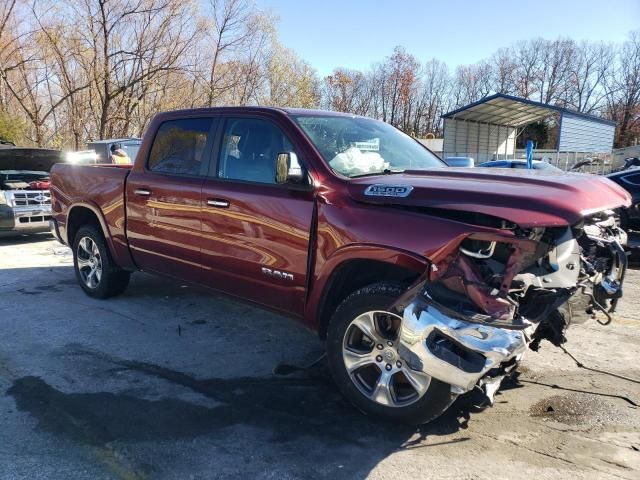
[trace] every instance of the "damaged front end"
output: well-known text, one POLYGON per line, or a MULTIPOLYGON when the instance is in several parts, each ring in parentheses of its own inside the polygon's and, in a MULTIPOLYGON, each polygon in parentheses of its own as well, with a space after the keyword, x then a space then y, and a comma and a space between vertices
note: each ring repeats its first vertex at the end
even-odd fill
POLYGON ((429 272, 397 301, 396 307, 404 311, 400 334, 400 355, 411 369, 423 372, 450 385, 453 393, 464 393, 480 385, 491 403, 503 377, 516 367, 528 347, 536 350, 543 338, 558 346, 565 342, 565 331, 570 323, 598 315, 606 319, 601 323, 608 323, 621 295, 627 259, 621 244, 627 238, 618 227, 612 211, 605 211, 586 218, 579 224, 571 227, 535 228, 524 230, 505 222, 496 233, 476 233, 454 241, 432 264, 429 272))

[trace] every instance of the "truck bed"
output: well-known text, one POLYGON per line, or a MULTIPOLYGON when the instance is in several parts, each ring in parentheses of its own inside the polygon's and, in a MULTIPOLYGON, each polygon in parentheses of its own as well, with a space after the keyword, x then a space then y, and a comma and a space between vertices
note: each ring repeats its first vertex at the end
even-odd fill
POLYGON ((131 262, 126 238, 125 189, 125 181, 131 169, 131 165, 117 165, 105 164, 89 165, 55 164, 51 171, 51 180, 52 214, 58 225, 60 237, 70 246, 73 242, 73 232, 67 232, 68 209, 72 204, 74 208, 83 207, 89 209, 94 212, 102 224, 107 241, 111 244, 116 262, 123 267, 129 266, 131 262))

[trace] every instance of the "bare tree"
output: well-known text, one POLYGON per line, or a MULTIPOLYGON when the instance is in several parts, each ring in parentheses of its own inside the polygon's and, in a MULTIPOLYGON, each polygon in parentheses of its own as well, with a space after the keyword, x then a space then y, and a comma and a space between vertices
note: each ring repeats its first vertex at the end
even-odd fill
POLYGON ((258 103, 277 106, 311 108, 317 107, 320 102, 320 90, 318 77, 314 69, 306 62, 299 58, 294 51, 283 46, 273 38, 271 53, 266 62, 265 69, 265 90, 257 99, 258 103))
POLYGON ((324 87, 325 105, 328 109, 360 115, 367 115, 371 103, 372 91, 369 80, 366 75, 357 70, 337 69, 324 79, 324 87))
POLYGON ((376 117, 390 123, 413 135, 442 132, 442 113, 499 91, 584 112, 600 113, 618 122, 616 145, 632 144, 640 135, 639 32, 632 33, 625 44, 617 47, 562 38, 551 40, 537 38, 502 48, 485 60, 455 68, 452 75, 444 62, 435 59, 422 63, 401 46, 363 72, 339 67, 321 81, 310 64, 278 41, 275 15, 257 8, 253 0, 211 0, 192 2, 171 0, 0 0, 0 124, 24 125, 22 137, 38 145, 81 147, 87 139, 141 134, 153 115, 160 110, 229 104, 263 104, 327 108, 376 117))
POLYGON ((492 92, 492 68, 490 64, 486 62, 481 62, 474 65, 459 66, 456 70, 453 82, 453 88, 452 92, 454 100, 454 106, 458 107, 462 105, 480 100, 492 92))
POLYGON ((616 141, 616 146, 622 147, 636 143, 640 140, 640 31, 630 32, 629 40, 625 42, 618 52, 618 68, 610 70, 607 85, 607 112, 609 117, 617 122, 616 141))
POLYGON ((541 64, 538 80, 539 85, 537 89, 539 92, 538 101, 545 103, 552 103, 560 101, 566 94, 568 87, 568 82, 572 64, 572 60, 576 54, 576 45, 572 40, 560 39, 553 41, 545 41, 545 47, 542 53, 541 64))
POLYGON ((206 39, 207 51, 211 52, 207 62, 208 68, 206 105, 213 106, 218 98, 228 90, 234 88, 239 80, 235 74, 234 69, 222 64, 228 55, 237 55, 242 49, 246 48, 262 33, 261 28, 264 24, 256 20, 257 15, 262 15, 256 11, 254 4, 248 0, 208 0, 209 11, 205 12, 206 39))
POLYGON ((397 46, 391 56, 387 57, 383 63, 379 65, 375 73, 373 81, 376 86, 374 91, 378 101, 373 102, 380 110, 382 120, 404 129, 409 129, 411 125, 410 119, 413 106, 413 101, 417 93, 417 81, 419 64, 416 58, 406 52, 404 48, 397 46))
POLYGON ((66 80, 57 67, 60 59, 57 54, 63 55, 62 63, 66 65, 66 55, 52 47, 51 38, 51 32, 45 29, 39 29, 35 26, 22 36, 16 42, 17 47, 12 58, 12 63, 3 67, 2 75, 6 88, 12 99, 18 106, 28 121, 32 129, 31 141, 40 146, 49 143, 56 134, 55 121, 55 115, 73 95, 87 87, 86 83, 80 86, 64 84, 70 88, 61 88, 61 84, 66 80))
POLYGON ((54 119, 54 127, 58 136, 64 136, 68 131, 73 139, 73 147, 77 149, 81 147, 86 131, 86 123, 88 115, 88 101, 90 82, 90 73, 89 66, 82 58, 85 52, 81 40, 76 33, 60 20, 58 15, 50 15, 51 9, 55 7, 47 2, 40 2, 38 10, 35 3, 31 6, 31 11, 38 33, 40 47, 43 53, 51 61, 51 75, 47 79, 48 89, 52 98, 55 94, 59 99, 58 108, 51 113, 54 119))
POLYGON ((84 40, 90 50, 93 67, 91 78, 93 91, 92 106, 95 116, 97 135, 101 138, 118 134, 126 134, 127 116, 136 105, 137 99, 143 98, 148 83, 160 75, 183 68, 182 61, 188 57, 189 50, 194 46, 198 33, 197 25, 193 21, 195 13, 189 5, 176 0, 84 0, 80 6, 71 1, 70 7, 76 12, 76 20, 85 22, 78 27, 84 32, 84 40), (125 107, 128 101, 134 104, 128 106, 129 112, 125 107))
POLYGON ((492 76, 493 90, 498 93, 513 94, 517 94, 517 83, 516 79, 517 73, 517 65, 513 49, 509 48, 501 48, 491 57, 490 61, 492 65, 492 76))
POLYGON ((567 98, 567 105, 580 112, 590 113, 598 110, 602 105, 605 98, 603 87, 607 74, 613 63, 615 55, 613 49, 607 44, 591 44, 583 42, 578 48, 572 65, 569 74, 567 98))
POLYGON ((538 91, 538 80, 540 76, 540 70, 545 48, 545 40, 538 38, 529 41, 517 43, 515 50, 515 56, 517 65, 516 82, 516 94, 524 98, 531 99, 538 91))
POLYGON ((450 79, 450 75, 446 64, 436 59, 432 59, 426 63, 422 69, 420 77, 420 92, 416 106, 413 130, 417 136, 421 136, 428 133, 440 133, 440 129, 441 121, 440 117, 448 107, 448 100, 450 79))
POLYGON ((0 82, 0 107, 5 108, 8 102, 5 86, 5 82, 7 77, 7 70, 13 68, 17 68, 14 57, 19 54, 20 44, 15 32, 12 28, 15 22, 17 6, 17 0, 0 0, 0 79, 5 80, 0 82))

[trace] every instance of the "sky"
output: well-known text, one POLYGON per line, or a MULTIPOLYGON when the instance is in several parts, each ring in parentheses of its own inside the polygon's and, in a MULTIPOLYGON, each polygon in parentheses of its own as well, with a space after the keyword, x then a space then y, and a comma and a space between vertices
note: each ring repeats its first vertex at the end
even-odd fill
POLYGON ((561 36, 579 40, 621 42, 625 40, 629 31, 640 28, 640 0, 425 0, 255 0, 259 7, 272 10, 279 18, 278 35, 283 44, 294 50, 323 76, 329 74, 337 66, 363 70, 390 54, 396 45, 402 45, 422 62, 435 58, 445 61, 452 68, 458 65, 474 63, 489 56, 499 48, 508 46, 514 42, 540 36, 551 39, 561 36))

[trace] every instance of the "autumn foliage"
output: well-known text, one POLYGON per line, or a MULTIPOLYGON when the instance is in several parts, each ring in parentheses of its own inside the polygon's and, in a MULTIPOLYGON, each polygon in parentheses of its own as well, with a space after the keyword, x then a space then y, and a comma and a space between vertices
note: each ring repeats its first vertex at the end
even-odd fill
POLYGON ((13 140, 21 144, 80 149, 90 139, 141 135, 152 116, 159 111, 207 106, 254 104, 290 107, 323 108, 379 118, 415 136, 442 135, 441 114, 496 92, 506 93, 616 120, 616 146, 626 146, 640 141, 640 31, 630 33, 627 41, 619 45, 536 38, 505 47, 475 64, 451 68, 440 59, 418 59, 400 46, 364 72, 341 65, 323 79, 307 61, 278 40, 277 18, 248 0, 0 0, 0 138, 13 140))

